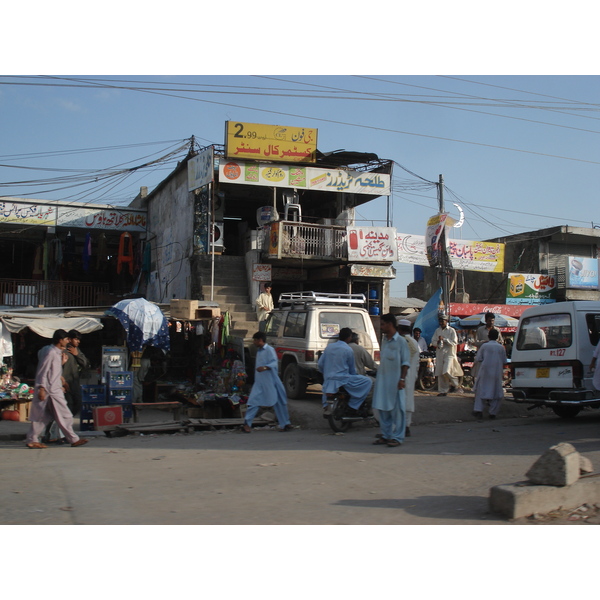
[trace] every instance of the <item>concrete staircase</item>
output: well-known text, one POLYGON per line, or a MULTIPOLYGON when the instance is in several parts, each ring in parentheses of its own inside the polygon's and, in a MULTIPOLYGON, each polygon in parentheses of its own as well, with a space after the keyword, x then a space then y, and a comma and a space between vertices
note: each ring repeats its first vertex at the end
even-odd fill
MULTIPOLYGON (((251 340, 253 334, 258 330, 258 322, 255 310, 248 295, 248 288, 245 261, 244 257, 223 255, 219 255, 215 257, 214 280, 214 291, 213 300, 219 304, 222 313, 229 310, 231 322, 230 334, 251 340)), ((209 301, 211 297, 211 266, 210 257, 205 257, 200 266, 200 273, 203 282, 202 291, 205 301, 209 301)))

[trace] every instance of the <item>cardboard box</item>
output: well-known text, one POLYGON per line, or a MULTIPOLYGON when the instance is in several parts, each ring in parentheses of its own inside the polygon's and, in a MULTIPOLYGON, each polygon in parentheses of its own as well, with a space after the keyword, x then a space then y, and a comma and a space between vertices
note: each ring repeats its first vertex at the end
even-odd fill
POLYGON ((221 316, 221 312, 220 308, 216 307, 200 307, 195 312, 195 320, 209 320, 213 318, 221 316))
POLYGON ((178 299, 172 299, 170 302, 170 314, 172 318, 179 319, 192 320, 196 319, 195 314, 198 308, 198 300, 178 299))
POLYGON ((98 431, 105 431, 115 429, 117 425, 123 424, 123 407, 120 405, 113 405, 111 406, 106 406, 94 407, 93 412, 94 428, 98 431))

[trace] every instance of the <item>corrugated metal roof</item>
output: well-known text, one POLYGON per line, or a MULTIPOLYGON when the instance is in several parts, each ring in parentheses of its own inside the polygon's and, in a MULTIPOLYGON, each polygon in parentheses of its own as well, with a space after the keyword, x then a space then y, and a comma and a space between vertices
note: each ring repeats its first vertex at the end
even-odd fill
POLYGON ((426 305, 425 301, 415 298, 398 298, 390 297, 389 302, 389 307, 404 308, 422 308, 426 305))

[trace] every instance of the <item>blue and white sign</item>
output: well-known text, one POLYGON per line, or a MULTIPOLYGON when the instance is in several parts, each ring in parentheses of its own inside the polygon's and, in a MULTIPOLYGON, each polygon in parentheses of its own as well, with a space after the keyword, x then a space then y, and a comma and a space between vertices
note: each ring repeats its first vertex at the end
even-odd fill
POLYGON ((214 179, 214 158, 213 147, 211 146, 190 159, 188 162, 188 190, 193 191, 211 183, 214 179))
POLYGON ((586 289, 593 289, 595 290, 599 288, 598 266, 598 258, 575 257, 569 256, 567 267, 567 288, 586 289))

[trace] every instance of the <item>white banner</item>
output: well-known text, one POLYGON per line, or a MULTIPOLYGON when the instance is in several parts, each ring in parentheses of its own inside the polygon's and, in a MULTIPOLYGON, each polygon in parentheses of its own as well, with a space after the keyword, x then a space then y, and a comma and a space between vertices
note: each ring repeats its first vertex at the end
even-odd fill
POLYGON ((366 262, 397 261, 397 253, 396 229, 385 227, 347 227, 348 245, 348 261, 366 262))

